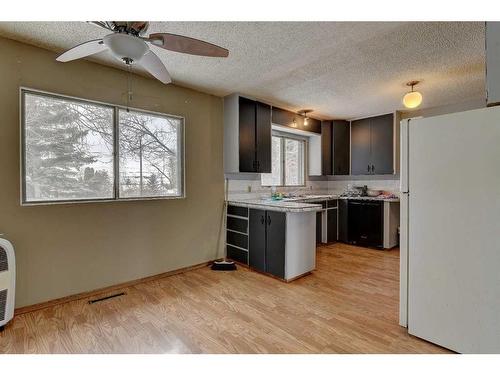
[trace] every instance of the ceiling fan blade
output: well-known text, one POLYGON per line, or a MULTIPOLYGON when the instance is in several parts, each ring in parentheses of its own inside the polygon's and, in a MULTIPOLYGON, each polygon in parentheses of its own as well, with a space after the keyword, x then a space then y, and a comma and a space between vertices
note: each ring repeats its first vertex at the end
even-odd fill
POLYGON ((189 54, 196 55, 214 57, 227 57, 230 52, 226 49, 210 43, 201 40, 179 35, 167 33, 154 33, 149 36, 149 41, 153 44, 159 47, 172 51, 189 54))
POLYGON ((168 84, 172 82, 170 75, 167 70, 163 63, 155 53, 150 50, 139 60, 139 64, 158 80, 165 84, 168 84))
POLYGON ((88 41, 74 47, 60 55, 55 60, 62 62, 66 62, 74 60, 92 55, 103 51, 108 49, 103 43, 101 39, 96 40, 88 41))

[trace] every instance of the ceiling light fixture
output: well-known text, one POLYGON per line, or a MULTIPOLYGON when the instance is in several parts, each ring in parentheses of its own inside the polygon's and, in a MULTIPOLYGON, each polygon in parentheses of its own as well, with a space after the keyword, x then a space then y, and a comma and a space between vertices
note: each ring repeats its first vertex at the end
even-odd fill
POLYGON ((421 104, 422 100, 422 96, 420 92, 416 91, 414 91, 414 86, 418 84, 421 81, 418 81, 414 80, 407 83, 406 85, 411 87, 411 91, 406 93, 403 98, 403 104, 404 104, 406 108, 408 108, 412 109, 417 107, 421 104))
POLYGON ((312 112, 312 110, 308 109, 304 110, 298 112, 304 116, 303 126, 308 126, 309 120, 308 115, 307 117, 307 113, 312 112))

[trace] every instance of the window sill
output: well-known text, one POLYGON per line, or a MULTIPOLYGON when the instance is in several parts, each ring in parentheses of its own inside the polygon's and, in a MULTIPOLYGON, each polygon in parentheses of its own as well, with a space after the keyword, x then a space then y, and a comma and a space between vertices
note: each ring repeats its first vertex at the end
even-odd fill
POLYGON ((27 202, 21 202, 21 207, 40 206, 65 205, 81 204, 90 203, 102 203, 119 202, 142 201, 172 200, 185 199, 186 195, 176 196, 154 197, 133 197, 129 198, 109 199, 108 198, 102 199, 75 200, 54 201, 50 201, 44 202, 45 201, 27 202))

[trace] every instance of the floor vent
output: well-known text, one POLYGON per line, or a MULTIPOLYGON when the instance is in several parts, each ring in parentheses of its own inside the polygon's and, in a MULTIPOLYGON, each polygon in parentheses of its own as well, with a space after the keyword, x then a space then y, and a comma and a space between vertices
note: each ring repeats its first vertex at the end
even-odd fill
POLYGON ((124 292, 122 292, 120 293, 115 294, 100 298, 92 300, 91 300, 87 303, 92 304, 103 301, 113 298, 125 295, 127 294, 124 292))

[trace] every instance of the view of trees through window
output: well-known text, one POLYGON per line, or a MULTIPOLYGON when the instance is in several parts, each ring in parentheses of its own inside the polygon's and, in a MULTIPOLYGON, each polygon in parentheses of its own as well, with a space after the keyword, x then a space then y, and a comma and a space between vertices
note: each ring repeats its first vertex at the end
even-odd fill
POLYGON ((305 164, 304 155, 304 141, 280 136, 272 136, 272 173, 261 173, 261 184, 264 186, 299 186, 305 184, 304 173, 305 164))
POLYGON ((114 125, 115 107, 37 93, 23 92, 24 104, 23 128, 24 202, 39 202, 108 199, 116 199, 115 186, 115 159, 119 154, 119 197, 141 197, 177 196, 182 195, 181 160, 179 153, 179 147, 183 120, 172 117, 155 115, 122 109, 118 110, 118 123, 119 149, 115 152, 114 125))
POLYGON ((130 111, 120 110, 119 116, 120 188, 120 197, 130 197, 179 195, 180 182, 179 177, 179 171, 177 167, 178 141, 178 130, 181 124, 180 119, 162 117, 130 111))

